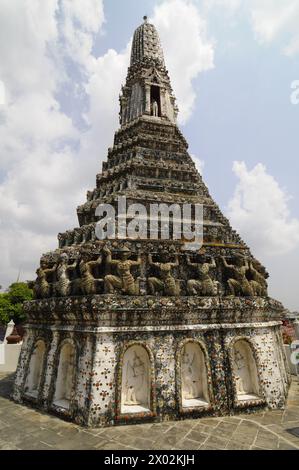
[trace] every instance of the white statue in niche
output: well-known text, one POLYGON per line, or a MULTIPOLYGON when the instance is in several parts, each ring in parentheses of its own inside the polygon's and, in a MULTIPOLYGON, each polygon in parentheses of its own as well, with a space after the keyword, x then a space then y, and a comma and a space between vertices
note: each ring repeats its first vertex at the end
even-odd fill
POLYGON ((238 395, 242 394, 246 394, 246 392, 244 389, 242 375, 244 375, 242 372, 246 366, 244 359, 244 357, 239 350, 236 350, 234 359, 235 363, 235 368, 238 374, 238 376, 236 373, 236 383, 237 393, 238 395))
POLYGON ((235 343, 233 351, 233 366, 236 383, 237 396, 239 400, 248 400, 252 399, 257 398, 258 394, 258 381, 256 365, 254 357, 251 349, 248 343, 244 340, 240 340, 235 343))
POLYGON ((41 380, 42 370, 44 360, 45 348, 46 350, 44 341, 39 340, 36 344, 30 360, 29 369, 28 373, 25 387, 25 391, 31 395, 36 396, 38 395, 41 380))
POLYGON ((158 104, 156 100, 155 99, 152 103, 152 114, 154 117, 158 117, 159 115, 159 109, 158 104))
POLYGON ((150 364, 147 351, 141 345, 134 345, 127 349, 124 355, 122 378, 122 412, 138 412, 143 410, 149 410, 150 406, 150 364))
POLYGON ((146 371, 145 364, 137 354, 134 350, 134 356, 132 362, 128 361, 127 364, 127 369, 126 392, 126 397, 125 404, 128 405, 137 404, 141 404, 137 398, 137 395, 140 396, 140 391, 144 386, 144 382, 146 378, 146 371))
POLYGON ((62 347, 60 355, 55 394, 54 403, 59 406, 66 408, 69 408, 72 395, 73 387, 73 382, 75 367, 75 352, 74 348, 71 344, 67 343, 62 347))
POLYGON ((182 394, 182 403, 183 407, 192 407, 206 405, 208 404, 209 400, 207 380, 207 374, 203 351, 198 344, 190 342, 185 345, 182 352, 181 359, 182 394))
POLYGON ((196 373, 194 369, 195 355, 194 351, 191 356, 190 353, 186 351, 185 347, 182 358, 182 376, 184 381, 183 394, 183 398, 188 399, 197 398, 199 395, 199 390, 198 377, 196 377, 196 373))

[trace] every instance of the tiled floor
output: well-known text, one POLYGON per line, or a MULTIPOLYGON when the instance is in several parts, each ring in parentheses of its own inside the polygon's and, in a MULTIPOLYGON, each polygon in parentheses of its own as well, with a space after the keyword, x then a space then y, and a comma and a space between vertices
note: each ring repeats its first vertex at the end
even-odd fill
POLYGON ((9 400, 13 376, 0 375, 0 449, 38 449, 94 449, 117 450, 125 449, 166 450, 225 449, 288 449, 299 450, 299 438, 288 433, 286 429, 299 427, 299 381, 295 378, 292 384, 286 409, 277 411, 267 411, 249 415, 245 414, 232 417, 210 418, 153 424, 95 429, 83 428, 15 403, 9 400))

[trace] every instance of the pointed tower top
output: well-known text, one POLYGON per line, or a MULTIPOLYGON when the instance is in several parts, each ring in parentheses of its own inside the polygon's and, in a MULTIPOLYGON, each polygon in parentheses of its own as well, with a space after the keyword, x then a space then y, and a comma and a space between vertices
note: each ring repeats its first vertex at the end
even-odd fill
POLYGON ((135 31, 133 39, 131 57, 131 66, 145 61, 148 59, 153 60, 163 66, 165 66, 163 52, 161 45, 159 36, 155 26, 149 23, 147 16, 143 17, 144 22, 135 31))

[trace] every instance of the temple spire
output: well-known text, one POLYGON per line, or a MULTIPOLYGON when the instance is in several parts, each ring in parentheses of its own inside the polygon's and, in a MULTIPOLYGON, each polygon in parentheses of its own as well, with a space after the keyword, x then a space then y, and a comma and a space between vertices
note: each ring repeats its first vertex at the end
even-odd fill
POLYGON ((154 25, 149 23, 147 16, 144 16, 144 21, 135 31, 133 38, 132 50, 131 55, 131 66, 146 61, 151 60, 161 64, 161 65, 165 66, 164 61, 164 57, 158 33, 154 25))
POLYGON ((126 81, 126 85, 122 88, 122 92, 120 98, 120 122, 122 126, 143 116, 151 117, 156 119, 167 120, 175 124, 178 111, 165 64, 163 51, 158 33, 154 25, 148 22, 147 16, 143 17, 144 22, 136 29, 133 38, 130 64, 126 81))

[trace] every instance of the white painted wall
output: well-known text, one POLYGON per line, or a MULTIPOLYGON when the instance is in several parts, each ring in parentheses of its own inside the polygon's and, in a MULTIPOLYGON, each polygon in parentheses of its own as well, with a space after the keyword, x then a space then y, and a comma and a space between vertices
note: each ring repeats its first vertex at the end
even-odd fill
POLYGON ((18 364, 18 361, 22 345, 22 343, 9 345, 4 343, 4 344, 0 345, 0 372, 15 372, 18 364), (5 360, 1 361, 1 358, 5 360), (1 351, 2 348, 2 353, 1 351))
POLYGON ((18 364, 18 361, 22 345, 22 343, 16 344, 7 344, 6 339, 13 331, 15 324, 11 319, 7 326, 5 335, 4 340, 0 345, 0 372, 15 372, 18 364))

